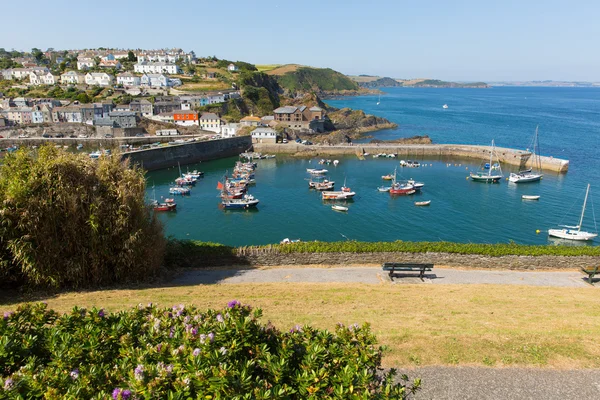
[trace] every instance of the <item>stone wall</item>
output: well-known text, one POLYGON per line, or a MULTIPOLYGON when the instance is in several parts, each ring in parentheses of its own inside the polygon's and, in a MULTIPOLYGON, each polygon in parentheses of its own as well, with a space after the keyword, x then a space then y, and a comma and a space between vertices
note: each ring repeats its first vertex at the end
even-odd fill
POLYGON ((200 257, 186 266, 200 268, 204 267, 237 265, 258 266, 303 265, 334 265, 379 264, 384 262, 431 263, 438 266, 467 267, 483 269, 536 270, 565 269, 575 269, 600 264, 600 257, 583 256, 573 257, 547 256, 511 256, 493 257, 478 255, 467 255, 444 253, 293 253, 281 253, 267 249, 248 249, 240 248, 236 257, 200 257))

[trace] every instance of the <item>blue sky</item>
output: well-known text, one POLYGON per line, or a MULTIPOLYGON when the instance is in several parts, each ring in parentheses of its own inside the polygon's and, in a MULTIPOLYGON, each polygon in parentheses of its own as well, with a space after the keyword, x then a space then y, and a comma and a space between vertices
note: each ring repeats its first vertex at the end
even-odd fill
POLYGON ((135 0, 105 1, 29 0, 25 3, 5 1, 0 10, 0 47, 29 51, 32 47, 61 49, 103 47, 136 48, 180 47, 204 55, 263 64, 295 63, 335 69, 348 74, 369 74, 405 78, 425 77, 452 80, 573 80, 600 81, 600 22, 600 1, 512 0, 497 1, 447 0, 379 0, 362 1, 352 0, 281 0, 141 1, 135 0))

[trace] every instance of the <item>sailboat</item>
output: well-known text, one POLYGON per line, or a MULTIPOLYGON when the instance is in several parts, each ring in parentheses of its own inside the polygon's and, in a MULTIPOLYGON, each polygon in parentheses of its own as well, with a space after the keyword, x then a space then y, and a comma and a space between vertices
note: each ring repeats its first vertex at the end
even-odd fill
POLYGON ((167 199, 170 200, 163 203, 159 203, 156 199, 155 189, 153 185, 153 200, 151 204, 152 206, 154 211, 175 211, 177 204, 171 199, 167 199))
POLYGON ((441 107, 444 109, 448 109, 448 105, 446 104, 445 104, 441 107))
POLYGON ((496 183, 500 181, 503 177, 502 171, 499 162, 497 166, 493 164, 493 157, 495 150, 494 140, 492 140, 492 148, 490 152, 490 157, 489 164, 490 166, 494 165, 495 169, 490 167, 487 171, 483 170, 476 172, 477 173, 471 172, 470 177, 473 181, 489 183, 496 183))
MULTIPOLYGON (((561 229, 549 229, 548 234, 553 237, 564 239, 581 241, 592 240, 599 235, 598 234, 584 231, 581 230, 589 193, 590 189, 590 184, 588 183, 585 197, 580 218, 578 226, 561 225, 561 229)), ((594 220, 594 224, 597 231, 596 223, 594 220)))
POLYGON ((379 93, 379 95, 378 102, 375 104, 379 105, 380 103, 380 97, 381 97, 379 93))
POLYGON ((515 183, 524 183, 540 181, 543 176, 541 166, 541 161, 539 152, 538 131, 538 126, 536 126, 536 130, 534 136, 532 140, 532 155, 531 153, 532 161, 532 168, 516 173, 511 173, 509 177, 509 181, 515 183))

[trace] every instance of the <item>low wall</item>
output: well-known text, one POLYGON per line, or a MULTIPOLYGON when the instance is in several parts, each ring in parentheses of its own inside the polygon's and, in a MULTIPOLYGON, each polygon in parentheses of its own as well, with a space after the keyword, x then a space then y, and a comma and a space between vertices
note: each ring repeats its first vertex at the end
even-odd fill
MULTIPOLYGON (((446 161, 458 158, 465 158, 482 160, 489 159, 491 146, 460 145, 450 144, 428 144, 418 145, 382 144, 335 145, 331 146, 317 145, 308 146, 295 143, 279 144, 263 144, 254 144, 254 150, 263 153, 270 153, 289 154, 302 157, 331 156, 338 155, 354 155, 361 156, 365 153, 375 154, 380 153, 395 153, 399 158, 417 160, 428 158, 434 158, 446 161)), ((496 147, 495 151, 501 163, 517 166, 520 170, 530 167, 532 162, 531 153, 520 150, 496 147)), ((544 170, 564 173, 568 171, 569 164, 568 160, 542 156, 541 163, 544 170)))
POLYGON ((126 137, 104 138, 103 137, 73 138, 66 137, 62 138, 44 138, 40 137, 24 138, 6 138, 0 139, 0 149, 15 145, 20 146, 39 146, 48 143, 53 145, 70 146, 75 146, 82 143, 86 148, 99 147, 110 148, 117 147, 122 144, 130 144, 134 146, 159 142, 166 143, 176 140, 198 138, 198 136, 186 136, 182 135, 172 136, 153 136, 135 137, 126 137))
POLYGON ((446 253, 298 253, 280 253, 265 249, 252 249, 246 252, 241 247, 237 256, 227 257, 199 257, 186 266, 199 268, 206 267, 239 265, 244 266, 316 265, 338 265, 379 264, 385 262, 430 263, 440 266, 467 267, 485 269, 530 270, 573 269, 600 264, 600 257, 584 256, 571 257, 555 256, 511 256, 493 257, 478 255, 466 255, 446 253))
POLYGON ((165 168, 175 165, 179 162, 181 164, 185 164, 216 159, 227 157, 236 156, 243 152, 248 150, 252 145, 250 136, 242 136, 233 138, 186 143, 124 153, 122 157, 128 159, 135 164, 140 164, 145 170, 153 170, 165 168))

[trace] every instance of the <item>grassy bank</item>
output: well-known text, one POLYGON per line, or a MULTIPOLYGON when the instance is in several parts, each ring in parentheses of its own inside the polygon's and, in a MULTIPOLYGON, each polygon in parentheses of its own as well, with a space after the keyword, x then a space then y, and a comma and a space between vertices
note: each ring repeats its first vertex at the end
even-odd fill
MULTIPOLYGON (((370 322, 380 343, 390 347, 383 360, 386 366, 463 365, 504 366, 528 366, 558 368, 600 368, 600 349, 597 345, 597 333, 600 328, 600 308, 594 306, 600 299, 600 292, 593 288, 561 288, 482 285, 395 285, 280 283, 208 285, 109 290, 67 293, 46 299, 50 307, 59 311, 67 311, 76 305, 88 307, 97 306, 112 311, 150 302, 168 306, 181 303, 194 304, 202 308, 219 307, 233 299, 264 309, 264 321, 271 320, 279 329, 288 329, 297 324, 309 324, 316 327, 332 329, 338 321, 346 324, 370 322)), ((0 298, 0 312, 14 309, 22 298, 0 298)))

